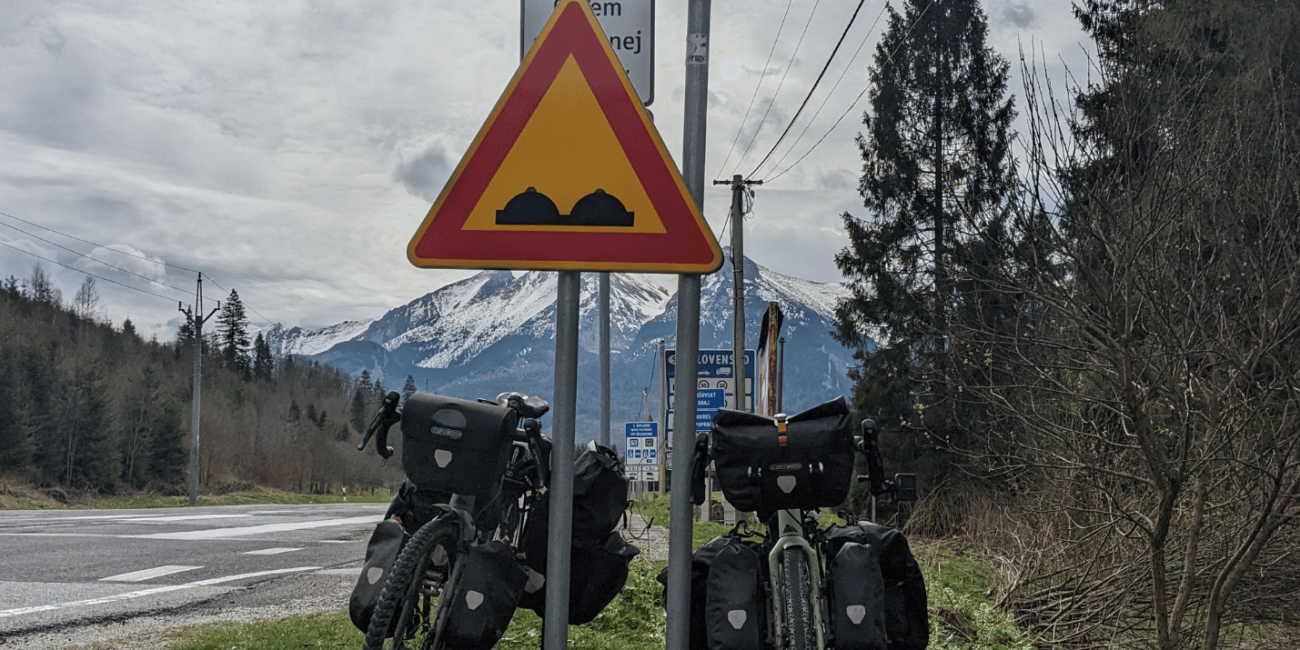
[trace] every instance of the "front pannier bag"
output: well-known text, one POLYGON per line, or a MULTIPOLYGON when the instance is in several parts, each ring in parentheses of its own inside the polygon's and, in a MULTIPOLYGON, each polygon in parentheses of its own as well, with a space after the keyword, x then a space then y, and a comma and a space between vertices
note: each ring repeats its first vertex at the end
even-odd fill
POLYGON ((904 535, 895 529, 863 521, 857 524, 839 527, 827 533, 824 550, 827 557, 835 558, 847 547, 854 543, 873 546, 879 555, 880 570, 884 585, 884 613, 889 650, 925 650, 929 640, 929 621, 927 607, 927 595, 922 573, 904 535))
POLYGON ((505 470, 511 448, 510 437, 517 425, 518 414, 510 408, 427 393, 417 392, 408 397, 402 411, 402 429, 403 439, 402 462, 406 476, 423 490, 450 492, 475 496, 480 504, 485 503, 497 481, 505 470))
POLYGON ((527 580, 526 569, 516 560, 514 550, 503 541, 493 541, 471 547, 462 562, 458 581, 446 597, 450 600, 439 607, 448 606, 443 634, 449 647, 461 650, 487 650, 493 647, 506 631, 521 597, 527 580))
POLYGON ((754 544, 735 537, 727 537, 728 541, 712 559, 707 578, 703 606, 708 650, 750 650, 762 648, 766 632, 763 578, 763 560, 754 544))
POLYGON ((768 511, 782 509, 806 509, 837 506, 846 499, 851 484, 854 458, 849 409, 844 399, 840 397, 788 418, 783 424, 770 417, 722 408, 712 422, 712 455, 725 498, 740 511, 768 511))
POLYGON ((364 632, 368 629, 373 613, 389 574, 404 544, 406 535, 400 523, 392 518, 379 522, 367 545, 364 564, 361 573, 349 599, 349 612, 351 620, 357 628, 364 632))
POLYGON ((829 563, 827 575, 828 608, 830 613, 830 624, 836 650, 888 650, 884 603, 885 589, 877 550, 873 546, 850 542, 843 545, 829 563))

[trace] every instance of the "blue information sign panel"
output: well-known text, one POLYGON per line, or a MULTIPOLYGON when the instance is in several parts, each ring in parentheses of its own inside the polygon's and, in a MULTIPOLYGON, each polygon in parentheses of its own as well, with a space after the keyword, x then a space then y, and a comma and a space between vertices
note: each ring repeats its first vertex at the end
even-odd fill
POLYGON ((625 424, 625 439, 626 465, 629 471, 657 471, 659 464, 659 424, 654 422, 630 422, 625 424))

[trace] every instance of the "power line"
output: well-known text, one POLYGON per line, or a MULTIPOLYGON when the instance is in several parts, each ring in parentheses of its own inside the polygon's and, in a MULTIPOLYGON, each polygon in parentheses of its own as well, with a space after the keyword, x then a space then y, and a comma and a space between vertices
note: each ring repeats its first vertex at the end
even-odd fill
POLYGON ((175 303, 175 299, 129 285, 101 276, 71 266, 22 249, 5 242, 0 242, 1 245, 37 258, 107 282, 149 295, 164 299, 175 303))
MULTIPOLYGON (((786 169, 766 180, 771 182, 788 172, 796 166, 822 143, 870 89, 870 83, 868 83, 830 128, 814 143, 812 147, 786 169)), ((931 0, 908 28, 898 46, 886 56, 886 62, 891 62, 896 54, 907 42, 912 32, 935 2, 931 0)))
POLYGON ((757 137, 772 107, 775 103, 777 97, 792 66, 806 34, 813 17, 819 4, 820 0, 817 1, 809 15, 808 19, 783 74, 777 88, 762 117, 759 124, 741 156, 738 160, 736 168, 738 169, 757 137))
MULTIPOLYGON (((250 306, 245 303, 244 307, 258 316, 269 325, 274 322, 262 315, 250 306)), ((231 290, 227 290, 209 275, 207 279, 220 289, 227 292, 228 295, 231 290)))
MULTIPOLYGON (((3 225, 16 231, 67 251, 105 266, 142 279, 155 284, 184 292, 186 290, 147 277, 98 259, 88 254, 82 253, 57 243, 21 229, 10 224, 4 223, 3 225)), ((107 247, 97 246, 101 248, 107 247)))
POLYGON ((775 36, 766 61, 761 71, 752 96, 727 155, 719 169, 717 175, 720 176, 735 149, 736 144, 742 132, 764 78, 769 67, 777 44, 781 34, 793 0, 789 0, 775 36))
POLYGON ((835 57, 844 40, 856 19, 866 0, 859 0, 858 4, 829 57, 808 93, 785 129, 764 158, 748 177, 753 177, 772 155, 793 126, 807 104, 835 57))
MULTIPOLYGON (((199 274, 200 271, 137 254, 119 250, 100 244, 0 211, 0 215, 89 245, 147 261, 164 266, 199 274)), ((189 290, 158 281, 111 264, 39 236, 7 223, 0 224, 23 234, 108 267, 165 287, 188 294, 189 290)), ((63 264, 17 248, 10 246, 9 247, 61 266, 125 287, 151 295, 162 297, 158 294, 147 291, 63 264)), ((274 322, 246 304, 247 309, 261 318, 268 324, 274 322)), ((208 280, 224 291, 230 293, 209 275, 208 280)), ((211 301, 220 304, 219 300, 204 297, 204 301, 211 301)))
POLYGON ((20 218, 10 214, 0 211, 0 215, 66 237, 100 248, 104 248, 121 254, 139 258, 150 262, 198 274, 199 271, 178 265, 168 263, 164 261, 152 259, 148 257, 114 249, 65 233, 59 231, 52 228, 20 218))
POLYGON ((787 157, 791 154, 818 117, 848 72, 853 66, 870 37, 875 30, 888 7, 888 4, 882 4, 881 8, 872 24, 865 33, 853 56, 843 69, 835 82, 824 97, 821 103, 805 125, 799 135, 779 160, 772 167, 779 168, 787 157))

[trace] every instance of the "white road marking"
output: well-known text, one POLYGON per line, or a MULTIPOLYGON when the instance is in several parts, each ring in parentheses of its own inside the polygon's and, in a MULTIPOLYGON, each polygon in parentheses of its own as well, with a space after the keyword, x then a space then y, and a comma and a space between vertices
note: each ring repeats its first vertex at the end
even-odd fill
POLYGON ((352 567, 354 568, 332 569, 326 569, 315 572, 319 575, 346 576, 355 578, 360 575, 361 567, 352 567))
POLYGON ((102 578, 101 577, 100 581, 137 582, 163 576, 201 568, 201 566, 167 565, 149 569, 102 578))
POLYGON ((163 516, 141 516, 137 517, 123 518, 123 521, 140 522, 140 521, 157 522, 166 522, 233 518, 247 518, 251 516, 247 514, 203 514, 201 515, 185 515, 163 516))
POLYGON ((140 535, 125 535, 119 536, 125 538, 183 540, 218 539, 315 528, 372 524, 383 520, 383 515, 373 515, 361 517, 294 522, 242 527, 236 527, 169 533, 160 533, 140 535))
POLYGON ((270 548, 246 552, 243 554, 252 555, 270 555, 279 554, 303 550, 302 548, 291 548, 278 547, 274 548, 270 548))
POLYGON ((197 581, 189 584, 195 586, 206 586, 243 579, 273 575, 319 570, 322 567, 307 566, 302 567, 296 567, 228 576, 197 581))
POLYGON ((264 576, 317 570, 321 567, 295 567, 291 568, 235 575, 209 579, 178 585, 163 586, 86 600, 5 610, 0 610, 0 618, 4 618, 38 612, 110 603, 202 586, 207 586, 244 579, 264 576))

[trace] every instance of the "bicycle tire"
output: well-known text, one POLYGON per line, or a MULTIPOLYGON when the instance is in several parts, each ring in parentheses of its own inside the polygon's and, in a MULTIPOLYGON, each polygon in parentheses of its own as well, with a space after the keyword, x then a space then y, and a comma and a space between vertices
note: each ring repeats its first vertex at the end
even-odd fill
POLYGON ((782 559, 784 578, 783 600, 782 604, 789 650, 815 650, 816 644, 811 597, 811 587, 807 559, 802 548, 794 547, 784 549, 782 559))
POLYGON ((363 650, 401 650, 407 648, 407 643, 414 641, 410 648, 433 649, 433 627, 430 615, 433 592, 444 587, 454 565, 460 544, 460 523, 454 516, 444 516, 422 526, 407 544, 399 556, 382 591, 366 634, 363 650), (426 580, 426 573, 431 574, 432 580, 426 580))

